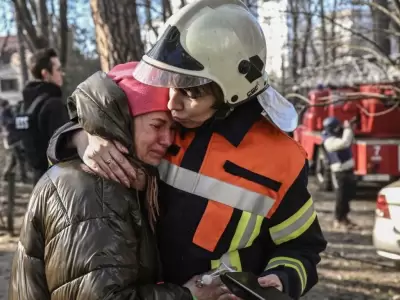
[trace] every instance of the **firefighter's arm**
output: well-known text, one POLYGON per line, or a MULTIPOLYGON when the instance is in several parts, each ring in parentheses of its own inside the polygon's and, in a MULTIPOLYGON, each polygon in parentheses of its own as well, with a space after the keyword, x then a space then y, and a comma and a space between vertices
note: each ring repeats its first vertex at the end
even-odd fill
POLYGON ((327 243, 323 236, 314 207, 312 198, 307 190, 308 178, 308 164, 307 160, 304 166, 297 178, 287 192, 278 208, 270 220, 263 225, 262 234, 266 234, 265 240, 269 241, 268 245, 273 245, 274 250, 264 271, 261 275, 275 274, 279 277, 283 285, 284 292, 290 295, 292 298, 297 299, 317 283, 318 279, 316 266, 320 261, 320 253, 325 250, 327 243))
POLYGON ((332 152, 347 148, 351 146, 353 139, 354 135, 352 129, 349 127, 345 127, 343 131, 342 137, 330 137, 325 140, 324 145, 325 148, 328 152, 332 152))

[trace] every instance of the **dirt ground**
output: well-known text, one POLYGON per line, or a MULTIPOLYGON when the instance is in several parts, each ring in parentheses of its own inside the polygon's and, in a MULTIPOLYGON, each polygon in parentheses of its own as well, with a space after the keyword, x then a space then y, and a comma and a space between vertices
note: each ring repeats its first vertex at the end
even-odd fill
MULTIPOLYGON (((319 193, 311 177, 309 187, 314 199, 320 221, 329 244, 319 267, 320 283, 302 299, 311 300, 368 300, 372 299, 381 300, 400 300, 400 271, 396 271, 392 263, 377 256, 371 242, 371 231, 373 226, 376 189, 368 190, 358 195, 357 200, 352 203, 352 219, 359 225, 359 229, 346 233, 333 230, 332 225, 333 195, 329 193, 319 193)), ((0 300, 7 299, 7 292, 11 261, 18 238, 11 238, 4 230, 0 230, 0 300)), ((15 228, 19 228, 29 196, 30 186, 20 184, 17 188, 17 200, 15 214, 15 228)))
POLYGON ((345 233, 334 230, 332 226, 333 221, 332 214, 334 201, 332 193, 324 193, 318 192, 316 186, 311 178, 309 188, 313 196, 318 214, 325 236, 328 241, 328 247, 319 266, 319 273, 320 279, 319 284, 302 299, 312 300, 316 299, 321 300, 396 300, 400 300, 400 270, 396 270, 393 263, 376 255, 371 236, 374 220, 376 193, 378 189, 369 187, 359 191, 356 200, 352 202, 352 207, 351 219, 358 225, 358 229, 345 233))

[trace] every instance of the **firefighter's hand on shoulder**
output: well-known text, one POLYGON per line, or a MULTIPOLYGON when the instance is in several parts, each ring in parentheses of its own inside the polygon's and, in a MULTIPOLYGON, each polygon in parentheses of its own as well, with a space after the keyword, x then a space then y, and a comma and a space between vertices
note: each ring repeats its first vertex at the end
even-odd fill
POLYGON ((343 123, 343 127, 346 128, 351 128, 351 123, 347 120, 346 119, 343 123))
POLYGON ((238 298, 233 298, 228 289, 222 284, 220 280, 213 280, 212 284, 204 285, 200 286, 198 282, 201 280, 201 275, 195 276, 184 285, 184 287, 188 288, 194 297, 198 300, 221 300, 236 299, 238 298))
POLYGON ((138 187, 140 179, 136 171, 125 156, 129 151, 117 141, 109 141, 97 136, 89 134, 84 131, 78 131, 73 138, 73 143, 77 149, 78 154, 86 166, 84 167, 85 171, 89 171, 102 177, 116 181, 128 187, 138 187), (88 136, 82 139, 82 135, 86 135, 88 136))

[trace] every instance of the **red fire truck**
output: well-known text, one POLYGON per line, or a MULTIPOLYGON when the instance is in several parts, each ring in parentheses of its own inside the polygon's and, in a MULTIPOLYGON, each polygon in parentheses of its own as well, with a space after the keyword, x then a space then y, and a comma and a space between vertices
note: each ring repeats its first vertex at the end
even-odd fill
POLYGON ((321 146, 322 140, 321 134, 323 121, 326 117, 333 116, 342 121, 357 118, 353 148, 355 164, 355 173, 361 181, 376 182, 385 184, 400 177, 400 100, 396 97, 400 97, 399 89, 395 84, 358 84, 358 86, 329 88, 320 87, 312 90, 308 94, 308 107, 300 114, 299 125, 294 133, 294 137, 307 151, 311 169, 314 171, 321 190, 331 190, 331 175, 326 155, 321 146))

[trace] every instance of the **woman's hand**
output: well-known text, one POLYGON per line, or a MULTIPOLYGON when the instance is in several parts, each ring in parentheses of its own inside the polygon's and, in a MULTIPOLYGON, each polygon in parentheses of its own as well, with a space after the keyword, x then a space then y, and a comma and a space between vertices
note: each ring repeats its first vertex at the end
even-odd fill
POLYGON ((82 130, 74 134, 72 141, 75 146, 76 146, 78 154, 85 164, 84 170, 89 172, 94 173, 102 177, 116 181, 128 187, 137 186, 137 173, 124 155, 128 153, 128 150, 118 142, 106 140, 98 136, 91 135, 82 130))

